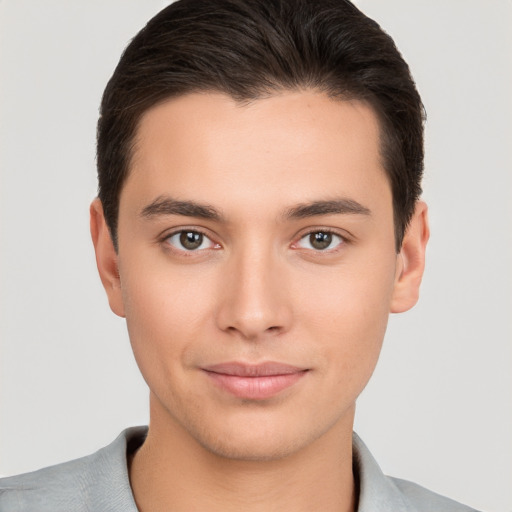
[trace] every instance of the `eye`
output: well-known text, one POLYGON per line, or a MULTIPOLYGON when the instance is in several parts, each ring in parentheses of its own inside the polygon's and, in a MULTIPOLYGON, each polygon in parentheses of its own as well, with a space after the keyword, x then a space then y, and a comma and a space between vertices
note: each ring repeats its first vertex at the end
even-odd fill
POLYGON ((178 250, 191 251, 195 251, 205 249, 213 248, 217 245, 209 239, 206 235, 198 231, 190 230, 183 230, 173 234, 166 239, 166 242, 178 250))
POLYGON ((327 231, 321 230, 309 233, 300 239, 297 244, 298 247, 318 251, 332 250, 344 243, 344 239, 340 235, 327 231))

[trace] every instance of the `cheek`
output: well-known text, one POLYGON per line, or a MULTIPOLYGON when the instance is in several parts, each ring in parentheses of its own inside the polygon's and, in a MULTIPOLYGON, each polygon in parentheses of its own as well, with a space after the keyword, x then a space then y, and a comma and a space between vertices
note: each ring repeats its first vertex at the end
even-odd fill
POLYGON ((303 308, 303 314, 309 318, 310 335, 322 336, 316 341, 324 359, 335 363, 324 366, 334 373, 332 377, 347 385, 347 378, 362 389, 371 375, 378 359, 387 325, 394 281, 394 260, 390 259, 386 264, 361 264, 360 268, 350 267, 350 270, 341 268, 322 283, 316 282, 316 286, 311 286, 307 299, 308 308, 303 308))
POLYGON ((120 268, 122 279, 122 287, 127 325, 130 339, 136 360, 144 377, 158 378, 159 375, 168 373, 174 364, 177 368, 180 362, 184 362, 189 349, 199 337, 199 331, 204 329, 204 322, 208 320, 214 294, 208 280, 193 278, 185 272, 173 272, 168 268, 164 271, 156 266, 142 270, 136 266, 133 271, 127 265, 120 268))

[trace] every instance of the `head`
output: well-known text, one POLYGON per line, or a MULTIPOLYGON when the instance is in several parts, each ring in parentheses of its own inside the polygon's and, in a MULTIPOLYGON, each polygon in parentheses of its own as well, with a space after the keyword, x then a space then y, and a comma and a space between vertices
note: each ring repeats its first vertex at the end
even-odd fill
POLYGON ((113 311, 126 319, 136 360, 151 390, 151 432, 172 430, 171 438, 207 448, 209 452, 226 457, 259 460, 287 456, 327 438, 329 434, 350 436, 355 402, 376 365, 390 311, 403 312, 415 303, 422 274, 428 230, 424 205, 418 199, 422 166, 422 107, 409 72, 390 38, 351 4, 342 0, 183 0, 170 5, 148 23, 127 48, 104 94, 98 133, 99 200, 93 203, 91 223, 99 270, 113 311))
POLYGON ((334 99, 358 99, 371 106, 379 121, 381 159, 392 190, 396 246, 398 253, 406 229, 421 191, 423 164, 423 106, 407 66, 391 39, 379 26, 346 0, 214 0, 187 0, 175 2, 155 16, 127 47, 104 93, 98 127, 98 161, 99 195, 115 246, 117 246, 117 225, 120 193, 129 173, 134 150, 135 137, 141 117, 151 107, 170 98, 196 92, 222 92, 241 103, 270 96, 284 90, 292 91, 310 89, 322 92, 334 99))

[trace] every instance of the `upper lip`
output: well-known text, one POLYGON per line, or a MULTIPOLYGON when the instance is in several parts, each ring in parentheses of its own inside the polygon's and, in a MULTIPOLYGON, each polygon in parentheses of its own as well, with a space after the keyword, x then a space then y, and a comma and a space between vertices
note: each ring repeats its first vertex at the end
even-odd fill
POLYGON ((251 364, 239 362, 227 362, 208 366, 203 368, 203 370, 214 373, 234 376, 247 377, 260 377, 278 375, 284 375, 298 373, 306 371, 306 369, 287 364, 276 362, 266 362, 258 364, 251 364))

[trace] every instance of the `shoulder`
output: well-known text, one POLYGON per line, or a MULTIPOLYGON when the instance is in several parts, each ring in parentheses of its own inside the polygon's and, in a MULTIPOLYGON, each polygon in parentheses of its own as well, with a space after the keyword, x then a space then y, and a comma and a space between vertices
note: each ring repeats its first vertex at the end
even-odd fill
POLYGON ((475 510, 431 491, 412 482, 384 475, 377 463, 366 446, 354 432, 353 439, 353 453, 354 471, 357 476, 359 487, 359 501, 358 512, 373 512, 377 510, 381 512, 476 512, 475 510))
POLYGON ((477 512, 476 510, 446 497, 438 494, 412 482, 396 478, 386 477, 399 491, 402 495, 405 502, 417 512, 477 512))
POLYGON ((42 469, 37 471, 6 478, 0 480, 0 510, 7 512, 22 512, 36 510, 36 505, 41 512, 53 510, 59 512, 64 510, 81 512, 87 510, 85 505, 87 489, 94 484, 93 477, 95 473, 94 468, 103 466, 97 458, 97 453, 93 455, 42 469))
POLYGON ((137 511, 130 488, 126 460, 127 444, 135 437, 145 436, 145 428, 126 429, 113 443, 88 456, 25 474, 0 479, 0 511, 5 512, 84 512, 94 510, 105 512, 124 511, 128 512, 137 511))

